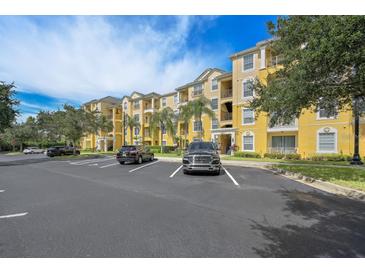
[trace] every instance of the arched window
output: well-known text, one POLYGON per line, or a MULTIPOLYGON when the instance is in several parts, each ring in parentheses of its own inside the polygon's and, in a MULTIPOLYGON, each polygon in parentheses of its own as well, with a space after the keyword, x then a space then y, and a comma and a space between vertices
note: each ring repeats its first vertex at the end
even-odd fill
POLYGON ((251 152, 255 151, 255 146, 254 133, 251 131, 245 131, 242 136, 242 150, 245 151, 251 151, 251 152))
POLYGON ((317 132, 317 153, 337 153, 337 129, 330 127, 326 127, 319 129, 317 132))

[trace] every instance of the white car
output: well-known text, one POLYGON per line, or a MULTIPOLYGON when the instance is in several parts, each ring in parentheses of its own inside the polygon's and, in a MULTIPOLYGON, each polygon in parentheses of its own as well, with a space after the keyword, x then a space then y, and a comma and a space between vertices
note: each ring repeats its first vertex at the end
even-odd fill
POLYGON ((41 149, 37 147, 29 147, 23 150, 24 155, 25 154, 37 154, 44 153, 44 149, 41 149))

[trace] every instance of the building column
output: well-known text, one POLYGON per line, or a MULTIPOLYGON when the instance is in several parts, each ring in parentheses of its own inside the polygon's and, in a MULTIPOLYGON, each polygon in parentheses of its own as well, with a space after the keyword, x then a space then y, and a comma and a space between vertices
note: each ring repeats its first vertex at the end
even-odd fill
POLYGON ((260 69, 264 69, 266 66, 266 47, 261 47, 260 50, 261 59, 260 62, 260 69))

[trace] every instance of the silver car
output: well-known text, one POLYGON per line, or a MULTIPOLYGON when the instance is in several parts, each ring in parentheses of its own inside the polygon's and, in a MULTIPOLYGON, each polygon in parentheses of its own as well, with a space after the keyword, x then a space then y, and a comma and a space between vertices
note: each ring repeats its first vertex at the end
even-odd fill
POLYGON ((190 143, 183 157, 183 171, 185 174, 196 171, 205 171, 213 173, 217 175, 221 174, 220 173, 221 165, 220 157, 218 153, 217 148, 215 144, 211 142, 204 142, 200 141, 198 142, 194 142, 190 143))
POLYGON ((25 154, 39 154, 44 153, 44 149, 41 149, 37 147, 29 147, 23 150, 24 155, 25 154))

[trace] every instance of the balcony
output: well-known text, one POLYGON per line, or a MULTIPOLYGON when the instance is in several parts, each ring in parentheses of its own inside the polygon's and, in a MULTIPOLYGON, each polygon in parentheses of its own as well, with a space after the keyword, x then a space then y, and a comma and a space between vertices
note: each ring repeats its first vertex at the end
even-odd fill
POLYGON ((232 119, 232 112, 224 112, 226 113, 221 113, 221 121, 231 121, 232 119))
POLYGON ((228 99, 232 98, 233 92, 232 94, 232 89, 224 89, 226 90, 222 90, 221 95, 221 99, 228 99))
POLYGON ((196 89, 198 90, 193 90, 192 96, 195 97, 195 96, 199 96, 203 94, 203 89, 196 89))
POLYGON ((294 120, 287 124, 279 123, 271 127, 268 124, 268 128, 267 131, 270 132, 274 132, 291 131, 298 131, 298 123, 297 119, 294 119, 294 120))
POLYGON ((155 108, 149 107, 144 109, 144 113, 153 113, 158 109, 155 108))
POLYGON ((282 64, 283 60, 283 56, 279 55, 277 56, 273 56, 267 60, 267 67, 272 67, 282 64))
POLYGON ((297 153, 297 147, 268 147, 268 152, 271 153, 290 154, 297 153))

